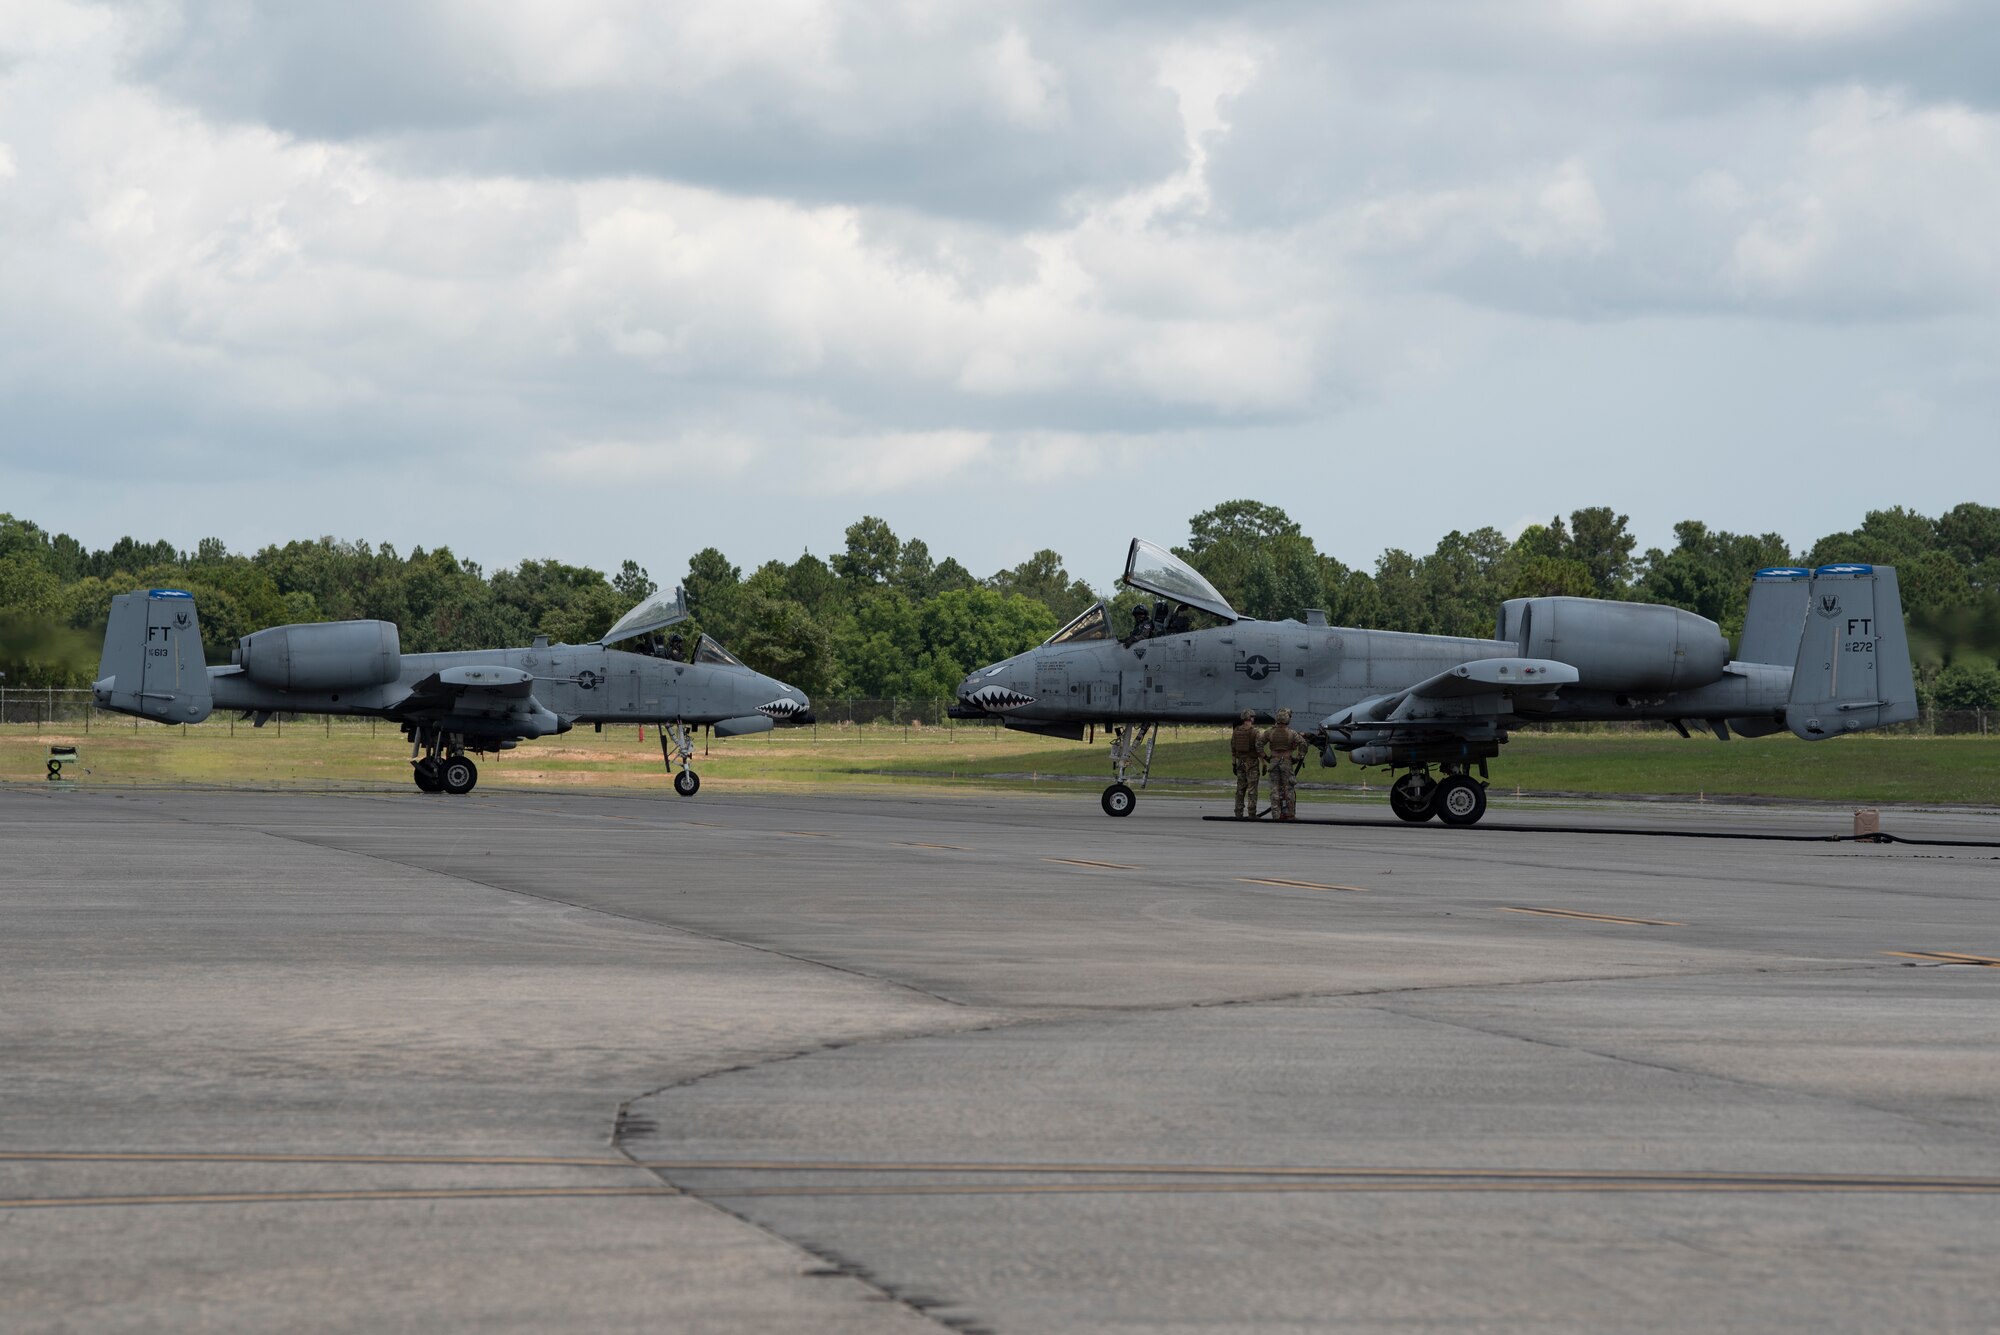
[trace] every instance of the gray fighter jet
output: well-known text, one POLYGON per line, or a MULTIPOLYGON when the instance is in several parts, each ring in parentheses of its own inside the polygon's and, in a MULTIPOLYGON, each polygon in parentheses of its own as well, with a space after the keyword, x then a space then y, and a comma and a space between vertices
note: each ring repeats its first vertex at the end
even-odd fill
POLYGON ((1735 657, 1716 623, 1669 606, 1568 597, 1519 598, 1503 602, 1491 640, 1330 627, 1323 613, 1307 611, 1304 621, 1259 621, 1240 616, 1200 574, 1157 545, 1134 539, 1121 582, 1155 596, 1127 635, 1119 636, 1103 603, 1097 603, 1036 649, 973 672, 959 687, 955 717, 997 716, 1010 728, 1078 741, 1100 724, 1112 733, 1112 781, 1101 797, 1106 814, 1125 817, 1137 800, 1126 771, 1136 764, 1144 788, 1159 725, 1233 723, 1246 708, 1266 722, 1283 706, 1313 732, 1323 766, 1345 751, 1355 765, 1389 768, 1391 810, 1406 821, 1472 825, 1486 810, 1487 765, 1514 728, 1533 721, 1654 720, 1689 735, 1691 724, 1722 738, 1764 736, 1786 729, 1810 741, 1914 719, 1918 710, 1894 568, 1856 564, 1766 569, 1754 576, 1741 645, 1735 657))
POLYGON ((663 643, 659 635, 689 616, 682 593, 650 599, 626 614, 597 644, 550 644, 542 637, 526 648, 404 655, 394 623, 366 620, 276 626, 243 636, 229 666, 205 666, 194 597, 184 590, 150 589, 114 597, 94 693, 98 707, 168 723, 200 723, 215 709, 240 710, 259 727, 277 712, 374 716, 396 722, 411 743, 414 783, 425 792, 468 793, 479 775, 471 755, 513 749, 521 739, 565 733, 579 723, 655 723, 664 760, 682 797, 698 791, 691 730, 707 724, 720 738, 767 731, 779 723, 810 723, 809 701, 798 689, 749 669, 704 634, 689 649, 677 634, 663 643), (644 653, 609 647, 636 640, 644 653))

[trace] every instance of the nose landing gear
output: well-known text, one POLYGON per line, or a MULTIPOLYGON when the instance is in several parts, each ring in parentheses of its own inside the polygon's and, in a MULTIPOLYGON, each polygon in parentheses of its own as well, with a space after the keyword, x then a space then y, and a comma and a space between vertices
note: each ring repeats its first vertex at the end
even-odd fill
POLYGON ((1148 723, 1121 725, 1117 730, 1112 745, 1113 782, 1103 792, 1100 803, 1106 815, 1114 817, 1129 816, 1136 805, 1136 794, 1125 781, 1127 767, 1132 763, 1141 742, 1145 742, 1145 753, 1140 765, 1139 787, 1147 786, 1156 737, 1153 725, 1148 723))
POLYGON ((669 772, 673 772, 675 760, 679 759, 680 769, 673 777, 673 787, 681 797, 693 797, 700 788, 700 778, 691 766, 693 748, 690 733, 685 724, 677 722, 670 727, 662 726, 657 729, 664 763, 669 772))

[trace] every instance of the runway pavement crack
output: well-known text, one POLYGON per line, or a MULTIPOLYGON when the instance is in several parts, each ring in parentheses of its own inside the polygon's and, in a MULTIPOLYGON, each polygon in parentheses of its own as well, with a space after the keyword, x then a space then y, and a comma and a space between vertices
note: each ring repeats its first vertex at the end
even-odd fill
MULTIPOLYGON (((539 892, 487 881, 461 872, 441 870, 395 857, 329 843, 254 826, 248 832, 272 839, 435 876, 492 891, 547 903, 712 943, 728 945, 900 989, 952 1007, 970 1008, 971 1003, 894 978, 756 943, 539 892)), ((169 816, 180 823, 198 825, 212 824, 186 816, 169 816)))
POLYGON ((950 1305, 928 1294, 903 1293, 862 1265, 823 1247, 814 1246, 790 1236, 712 1198, 690 1191, 672 1179, 667 1170, 644 1163, 623 1143, 620 1130, 625 1124, 631 1104, 691 1081, 685 1081, 636 1096, 619 1104, 612 1140, 613 1150, 680 1197, 749 1229, 809 1259, 813 1265, 802 1274, 845 1277, 868 1288, 877 1299, 953 1335, 991 1335, 984 1328, 937 1314, 931 1309, 950 1305))

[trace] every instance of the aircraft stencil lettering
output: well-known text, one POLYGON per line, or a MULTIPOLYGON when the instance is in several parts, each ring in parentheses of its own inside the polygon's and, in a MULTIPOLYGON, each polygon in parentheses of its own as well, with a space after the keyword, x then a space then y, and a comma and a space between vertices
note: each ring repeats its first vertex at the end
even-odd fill
POLYGON ((1787 729, 1807 741, 1914 719, 1917 708, 1895 570, 1866 564, 1768 568, 1754 575, 1743 634, 1735 658, 1715 622, 1670 606, 1570 597, 1516 598, 1502 603, 1492 639, 1331 627, 1317 611, 1300 621, 1259 622, 1239 615, 1200 574, 1155 544, 1133 539, 1121 582, 1158 599, 1124 639, 1115 636, 1105 604, 1098 603, 1036 649, 975 672, 960 686, 956 717, 998 714, 1008 728, 1077 740, 1097 724, 1112 730, 1112 780, 1101 801, 1108 815, 1128 815, 1136 800, 1126 772, 1136 765, 1144 787, 1159 725, 1233 723, 1246 708, 1266 722, 1282 707, 1309 721, 1324 766, 1345 752, 1356 765, 1401 771, 1388 790, 1392 811, 1402 819, 1470 826, 1484 814, 1487 765, 1517 726, 1544 721, 1652 720, 1688 735, 1691 722, 1718 737, 1762 737, 1787 729), (1043 665, 1060 653, 1068 686, 1060 695, 1042 689, 1043 665), (1122 680, 1139 685, 1129 698, 1119 694, 1122 680), (1196 629, 1193 612, 1217 623, 1196 629))
POLYGON ((748 668, 704 634, 684 653, 677 635, 663 647, 657 635, 689 616, 682 592, 643 601, 593 645, 535 643, 527 649, 402 654, 398 627, 385 621, 325 622, 264 628, 241 638, 229 666, 208 667, 204 661, 196 607, 186 591, 154 589, 114 597, 94 693, 98 707, 170 723, 199 723, 215 709, 240 710, 259 727, 277 712, 382 717, 398 724, 412 746, 413 779, 423 791, 468 792, 479 775, 471 755, 511 749, 524 739, 561 734, 581 723, 655 723, 677 793, 691 797, 701 784, 692 766, 691 729, 709 725, 720 738, 762 732, 782 723, 811 722, 809 702, 802 691, 748 668), (634 653, 611 646, 636 639, 652 649, 634 653), (623 693, 599 689, 616 680, 630 685, 623 693))

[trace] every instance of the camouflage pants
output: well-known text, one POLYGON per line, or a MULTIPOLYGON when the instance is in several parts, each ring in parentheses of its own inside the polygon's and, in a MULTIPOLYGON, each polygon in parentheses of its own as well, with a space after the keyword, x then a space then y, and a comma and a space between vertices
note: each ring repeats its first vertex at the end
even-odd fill
POLYGON ((1257 814, 1259 798, 1260 768, 1258 759, 1254 756, 1234 756, 1232 760, 1236 781, 1236 788, 1234 812, 1237 817, 1249 816, 1253 817, 1257 814))
POLYGON ((1271 785, 1273 815, 1275 819, 1292 819, 1296 812, 1295 780, 1291 761, 1288 757, 1275 757, 1270 761, 1269 776, 1271 785))

